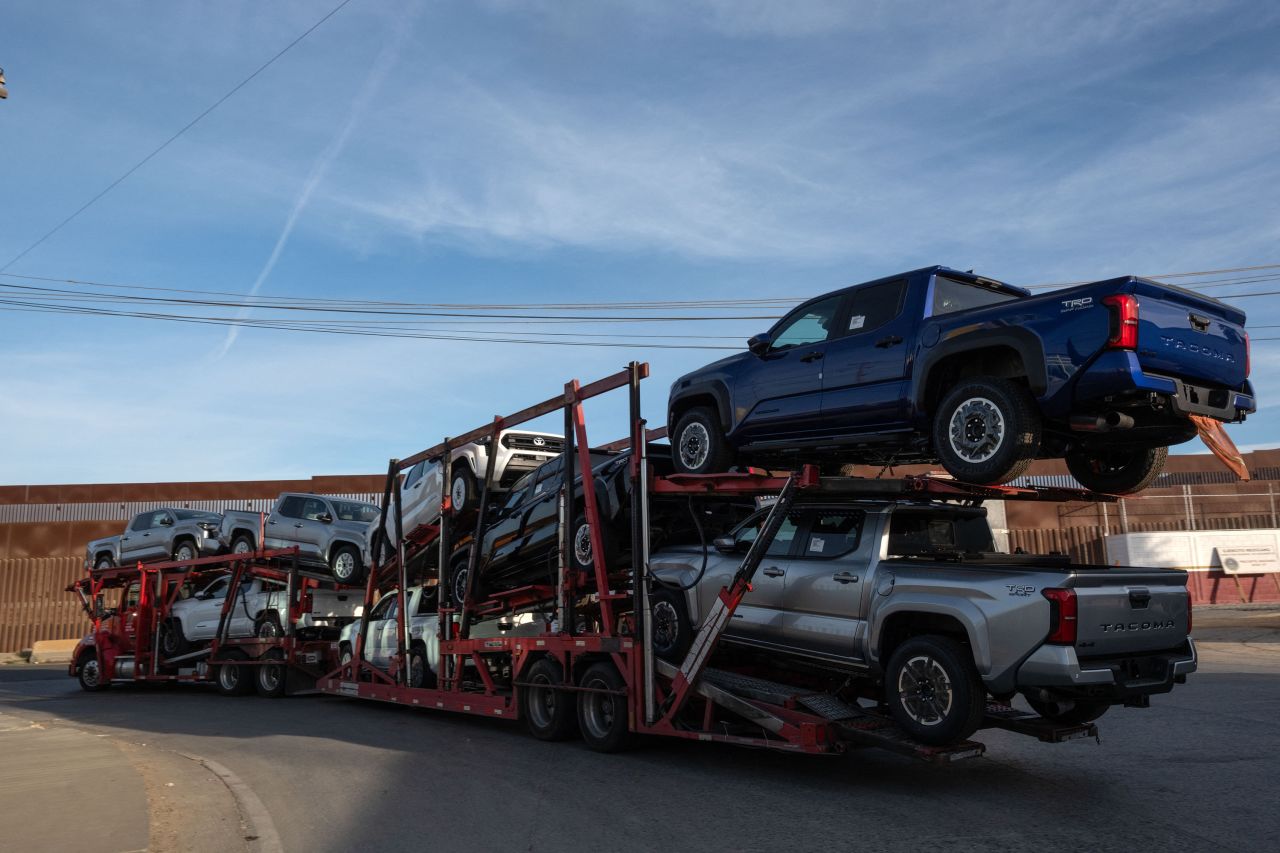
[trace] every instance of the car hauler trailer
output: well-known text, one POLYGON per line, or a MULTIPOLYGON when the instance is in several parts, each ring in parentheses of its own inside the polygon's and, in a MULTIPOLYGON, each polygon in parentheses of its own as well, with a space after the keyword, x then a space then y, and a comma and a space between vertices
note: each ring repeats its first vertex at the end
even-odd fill
MULTIPOLYGON (((561 394, 390 465, 363 595, 361 611, 367 615, 381 595, 408 590, 413 582, 437 587, 437 675, 432 686, 410 686, 414 639, 408 630, 407 595, 397 595, 395 651, 384 669, 366 660, 368 621, 362 619, 351 660, 341 661, 336 640, 293 627, 309 607, 308 591, 333 585, 328 576, 302 570, 293 549, 94 570, 72 587, 95 622, 93 633, 78 647, 70 670, 90 690, 122 682, 212 683, 227 696, 257 691, 271 697, 313 692, 523 721, 533 736, 554 741, 579 734, 591 749, 621 750, 637 735, 665 736, 819 754, 873 746, 937 763, 981 755, 985 746, 968 740, 935 747, 912 740, 881 707, 869 707, 837 680, 760 664, 716 659, 721 634, 751 586, 754 574, 792 504, 803 496, 979 503, 984 500, 1112 500, 1109 496, 1068 489, 977 486, 936 478, 874 479, 821 476, 813 464, 779 477, 763 471, 658 477, 649 469, 648 446, 663 430, 647 430, 640 414, 640 385, 649 367, 633 362, 624 370, 587 385, 569 382, 561 394), (400 473, 423 459, 440 459, 448 485, 451 448, 473 440, 496 440, 502 430, 563 410, 566 446, 558 515, 559 543, 555 582, 477 594, 478 547, 470 552, 465 592, 455 601, 448 575, 456 529, 467 517, 453 511, 446 488, 438 521, 404 532, 399 514, 400 473), (679 665, 658 659, 653 653, 649 565, 650 501, 717 502, 772 500, 767 520, 679 665), (609 565, 608 548, 592 547, 590 571, 580 570, 572 561, 578 507, 570 498, 576 470, 591 472, 583 402, 621 387, 629 390, 630 436, 605 447, 628 448, 634 488, 630 490, 631 556, 628 566, 609 565), (216 633, 206 648, 171 658, 161 654, 161 631, 183 589, 217 572, 229 578, 216 633), (257 579, 284 585, 289 612, 278 632, 255 630, 253 637, 231 637, 230 622, 243 585, 257 579), (530 612, 543 616, 528 630, 471 635, 475 622, 530 612), (102 595, 113 589, 122 597, 118 609, 106 610, 102 595), (390 528, 398 533, 394 548, 375 538, 390 528)), ((1094 723, 1064 725, 991 701, 982 724, 1056 742, 1098 734, 1094 723)), ((593 546, 604 541, 595 489, 583 488, 581 509, 593 546)), ((493 471, 487 471, 472 528, 479 543, 486 528, 493 471)))

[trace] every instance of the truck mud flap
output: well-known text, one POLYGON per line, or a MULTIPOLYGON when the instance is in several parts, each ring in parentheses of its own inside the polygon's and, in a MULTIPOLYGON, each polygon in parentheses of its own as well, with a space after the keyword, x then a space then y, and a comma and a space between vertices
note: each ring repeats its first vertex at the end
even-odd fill
POLYGON ((982 728, 997 728, 1035 737, 1044 743, 1057 743, 1084 738, 1099 739, 1097 726, 1093 723, 1079 724, 1063 724, 1044 718, 1032 713, 1024 712, 1003 704, 989 703, 982 728))

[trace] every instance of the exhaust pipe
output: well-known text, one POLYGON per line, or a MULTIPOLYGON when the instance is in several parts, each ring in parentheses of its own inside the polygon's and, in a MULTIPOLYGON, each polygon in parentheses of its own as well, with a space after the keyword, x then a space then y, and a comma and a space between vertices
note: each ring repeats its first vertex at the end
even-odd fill
POLYGON ((1107 432, 1115 430, 1125 430, 1133 428, 1135 423, 1131 416, 1117 411, 1111 411, 1099 416, 1085 415, 1072 415, 1069 421, 1070 427, 1073 431, 1092 432, 1107 432))

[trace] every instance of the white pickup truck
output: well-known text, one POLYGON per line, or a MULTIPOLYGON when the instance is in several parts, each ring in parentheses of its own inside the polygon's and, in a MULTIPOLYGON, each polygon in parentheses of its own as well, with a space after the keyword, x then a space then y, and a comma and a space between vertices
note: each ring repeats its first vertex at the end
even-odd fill
MULTIPOLYGON (((229 586, 230 576, 223 576, 208 584, 188 598, 175 602, 170 610, 170 617, 160 627, 160 652, 166 658, 177 657, 213 639, 217 632, 229 586)), ((279 636, 290 611, 285 587, 254 577, 243 584, 228 616, 228 637, 279 636)), ((338 628, 361 615, 363 595, 360 591, 308 589, 302 615, 294 623, 296 628, 323 627, 338 628)))

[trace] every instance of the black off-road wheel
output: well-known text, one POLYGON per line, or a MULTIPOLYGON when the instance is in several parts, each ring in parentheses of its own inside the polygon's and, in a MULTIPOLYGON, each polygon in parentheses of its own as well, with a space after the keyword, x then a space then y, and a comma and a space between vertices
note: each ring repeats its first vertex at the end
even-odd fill
POLYGON ((213 675, 215 685, 219 693, 228 696, 243 696, 253 691, 255 686, 253 667, 238 662, 248 660, 247 655, 238 649, 231 649, 219 654, 222 658, 229 662, 218 665, 213 675))
MULTIPOLYGON (((465 600, 467 581, 469 557, 469 549, 456 553, 450 561, 450 591, 454 608, 460 608, 465 600)), ((475 591, 475 596, 479 598, 479 587, 475 591)))
POLYGON ((1111 449, 1101 448, 1080 449, 1069 452, 1064 459, 1071 475, 1087 489, 1098 492, 1114 494, 1129 494, 1138 492, 1150 486, 1157 478, 1163 469, 1168 455, 1168 447, 1140 448, 1120 448, 1111 449))
POLYGON ((935 415, 932 436, 934 450, 945 469, 958 480, 978 484, 1002 484, 1021 476, 1040 451, 1042 423, 1035 401, 1025 386, 1001 377, 976 377, 962 380, 944 396, 935 415))
POLYGON ((694 635, 694 629, 689 619, 684 593, 655 584, 650 595, 653 651, 658 657, 677 664, 684 660, 694 635))
POLYGON ((77 661, 77 678, 82 689, 89 692, 97 692, 109 688, 109 682, 105 680, 102 668, 95 651, 91 649, 82 653, 77 661))
POLYGON ((176 619, 167 619, 162 623, 159 640, 160 652, 164 658, 171 659, 183 655, 190 649, 190 645, 186 638, 180 622, 176 619))
POLYGON ((1080 725, 1091 722, 1099 718, 1109 710, 1110 704, 1102 701, 1076 700, 1071 699, 1043 701, 1024 692, 1024 698, 1035 712, 1044 718, 1067 725, 1080 725))
POLYGON ((671 440, 674 466, 678 473, 699 474, 717 473, 725 471, 732 465, 734 454, 723 432, 718 415, 712 408, 701 406, 688 409, 676 422, 674 434, 671 440))
POLYGON ((359 551, 353 545, 341 545, 333 550, 330 560, 330 568, 331 574, 335 581, 341 584, 351 586, 359 584, 364 575, 364 569, 359 551))
POLYGON ((629 728, 627 696, 621 694, 625 689, 625 682, 612 662, 602 662, 589 666, 578 685, 584 689, 578 694, 578 724, 584 743, 592 750, 606 753, 624 750, 631 744, 632 734, 629 728))
POLYGON ((575 696, 574 692, 555 689, 563 683, 563 669, 554 659, 543 657, 532 664, 523 680, 529 685, 521 688, 521 715, 530 733, 536 738, 546 741, 558 741, 570 738, 576 735, 578 727, 575 696))
POLYGON ((427 657, 425 645, 419 642, 412 645, 410 654, 409 673, 409 686, 417 688, 434 688, 438 685, 436 673, 431 670, 427 657))
POLYGON ((893 652, 885 673, 885 699, 896 722, 916 740, 931 745, 946 745, 968 738, 981 724, 986 710, 986 692, 968 649, 955 640, 941 635, 925 635, 908 639, 893 652))

